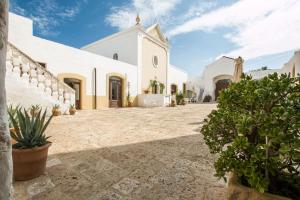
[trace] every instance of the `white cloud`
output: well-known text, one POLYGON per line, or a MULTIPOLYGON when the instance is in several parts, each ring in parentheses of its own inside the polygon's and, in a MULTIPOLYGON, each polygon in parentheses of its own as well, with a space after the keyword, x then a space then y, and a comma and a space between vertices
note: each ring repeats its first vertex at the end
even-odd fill
POLYGON ((300 17, 299 13, 300 9, 300 0, 272 0, 272 2, 268 1, 254 0, 242 0, 232 5, 220 8, 189 20, 169 31, 168 36, 174 36, 195 31, 209 31, 224 27, 232 28, 232 31, 223 36, 234 44, 238 46, 238 48, 230 52, 225 53, 226 55, 236 57, 240 55, 247 59, 249 59, 261 56, 274 54, 296 49, 300 47, 300 17))
POLYGON ((139 13, 143 24, 146 26, 158 21, 163 24, 167 22, 171 12, 182 0, 131 0, 131 4, 118 7, 113 7, 111 13, 106 18, 106 22, 112 26, 120 29, 121 30, 133 26, 135 23, 136 14, 139 13))
POLYGON ((11 0, 10 10, 15 13, 23 16, 30 17, 33 21, 35 26, 34 26, 41 35, 50 35, 54 36, 60 33, 54 29, 63 23, 67 20, 72 20, 80 12, 82 3, 86 3, 86 0, 82 2, 76 1, 70 6, 64 6, 58 5, 58 0, 50 0, 30 1, 26 2, 26 6, 31 8, 30 10, 26 10, 18 5, 15 0, 11 0))

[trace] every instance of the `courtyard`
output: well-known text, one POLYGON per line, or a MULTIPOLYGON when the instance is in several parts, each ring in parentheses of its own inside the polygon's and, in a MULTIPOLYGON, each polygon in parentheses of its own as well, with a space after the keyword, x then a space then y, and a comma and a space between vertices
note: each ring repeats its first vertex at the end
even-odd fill
POLYGON ((210 154, 199 131, 203 120, 216 106, 215 104, 198 104, 168 108, 130 108, 80 111, 74 116, 62 116, 54 118, 49 127, 47 133, 53 143, 49 151, 46 174, 36 179, 24 182, 14 182, 14 189, 15 200, 36 200, 40 199, 47 200, 119 200, 123 199, 130 200, 148 199, 177 200, 181 199, 194 200, 225 199, 225 183, 214 177, 214 156, 210 154))

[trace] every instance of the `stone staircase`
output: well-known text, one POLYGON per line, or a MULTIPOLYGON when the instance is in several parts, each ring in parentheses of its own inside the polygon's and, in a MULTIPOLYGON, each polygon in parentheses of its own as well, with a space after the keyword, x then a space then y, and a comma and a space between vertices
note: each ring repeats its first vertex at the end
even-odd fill
POLYGON ((33 105, 39 105, 50 112, 55 104, 59 104, 61 109, 62 113, 68 114, 68 110, 70 105, 75 103, 75 91, 70 87, 61 81, 57 79, 58 78, 48 71, 42 66, 16 47, 13 44, 9 43, 7 49, 6 72, 6 84, 7 102, 9 106, 11 104, 16 105, 20 105, 27 109, 33 105))

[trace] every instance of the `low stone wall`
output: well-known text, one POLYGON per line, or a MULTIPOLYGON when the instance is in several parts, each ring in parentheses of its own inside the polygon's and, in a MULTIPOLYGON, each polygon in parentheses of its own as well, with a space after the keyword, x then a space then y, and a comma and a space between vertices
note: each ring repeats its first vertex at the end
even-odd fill
POLYGON ((268 193, 260 193, 253 189, 242 185, 239 183, 237 175, 231 174, 229 176, 227 194, 227 199, 230 200, 291 200, 291 199, 284 197, 279 196, 270 194, 268 193))
POLYGON ((160 107, 169 106, 171 102, 171 96, 166 96, 162 94, 142 94, 138 95, 138 106, 141 107, 160 107))

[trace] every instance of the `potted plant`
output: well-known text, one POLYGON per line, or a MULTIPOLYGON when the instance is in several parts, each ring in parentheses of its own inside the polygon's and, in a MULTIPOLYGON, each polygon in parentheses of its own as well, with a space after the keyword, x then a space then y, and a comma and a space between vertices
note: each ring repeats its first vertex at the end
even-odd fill
POLYGON ((58 116, 61 115, 60 106, 61 105, 55 104, 53 107, 52 111, 52 115, 54 116, 58 116))
POLYGON ((17 142, 13 146, 12 154, 13 160, 13 172, 15 180, 28 180, 39 176, 44 173, 48 154, 48 149, 52 143, 48 141, 49 138, 44 133, 48 126, 52 118, 52 116, 46 120, 46 110, 43 114, 41 109, 37 115, 30 116, 24 108, 23 113, 21 110, 17 110, 16 118, 9 112, 9 116, 14 128, 14 131, 11 131, 11 137, 17 142))
POLYGON ((73 104, 71 104, 69 108, 69 111, 70 115, 75 115, 77 111, 75 105, 73 104))
POLYGON ((127 101, 128 107, 132 107, 131 97, 130 96, 130 92, 128 91, 127 97, 127 101))
POLYGON ((39 105, 32 105, 30 109, 30 112, 31 116, 34 116, 38 114, 40 110, 41 109, 39 105))
POLYGON ((161 94, 163 94, 165 87, 166 86, 162 83, 159 83, 160 93, 161 94))
POLYGON ((159 83, 155 80, 150 80, 150 86, 152 93, 152 94, 156 94, 157 93, 156 89, 157 87, 157 83, 159 83))
POLYGON ((238 188, 234 186, 234 178, 230 178, 228 193, 228 199, 247 199, 242 197, 243 194, 251 192, 260 197, 255 199, 282 199, 282 197, 274 196, 267 198, 271 195, 278 195, 294 199, 299 199, 300 195, 300 178, 299 174, 300 158, 300 139, 299 135, 300 131, 300 78, 291 78, 287 74, 279 76, 276 73, 260 80, 253 80, 248 76, 243 76, 240 82, 231 84, 228 89, 222 91, 218 99, 218 105, 217 110, 212 111, 208 117, 204 122, 201 132, 204 136, 204 140, 209 147, 212 153, 216 153, 219 157, 215 163, 216 176, 225 179, 228 173, 233 173, 237 180, 235 182, 247 189, 239 193, 235 190, 238 188))
POLYGON ((144 94, 149 94, 149 89, 145 89, 144 91, 143 89, 144 94))
POLYGON ((210 95, 206 95, 203 100, 204 103, 211 102, 212 98, 210 95))
POLYGON ((176 95, 176 99, 177 105, 185 105, 184 96, 182 92, 181 92, 177 94, 176 95))

